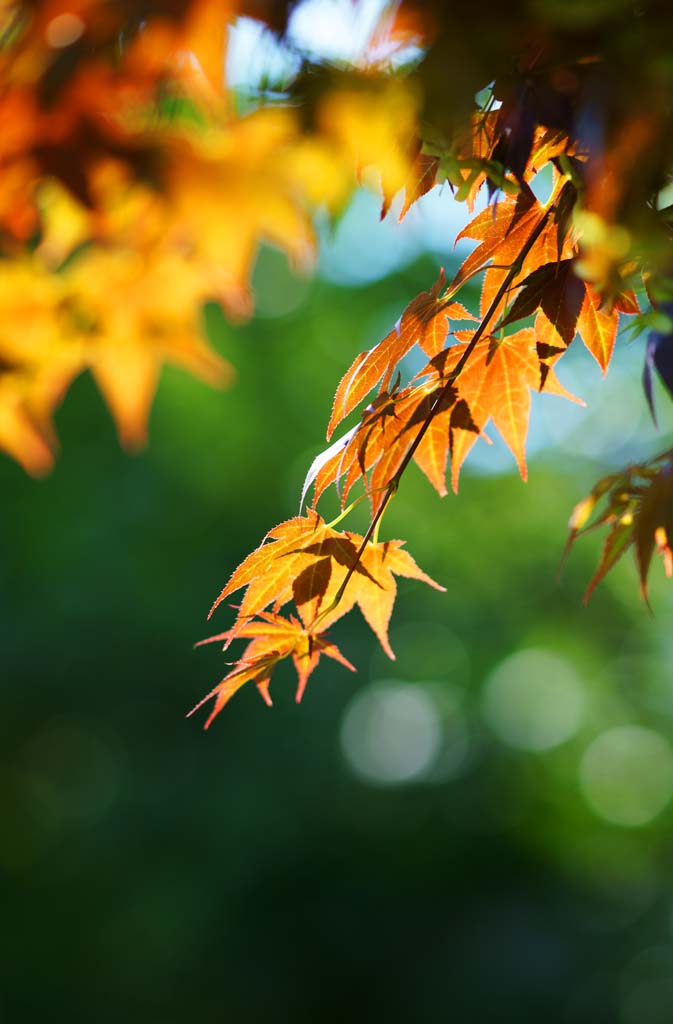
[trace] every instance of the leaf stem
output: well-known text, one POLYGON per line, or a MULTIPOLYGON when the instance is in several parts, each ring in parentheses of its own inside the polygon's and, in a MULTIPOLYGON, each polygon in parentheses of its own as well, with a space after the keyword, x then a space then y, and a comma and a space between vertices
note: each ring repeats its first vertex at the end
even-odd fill
POLYGON ((326 524, 329 529, 331 529, 338 525, 361 501, 363 501, 366 496, 366 494, 360 495, 345 508, 341 512, 337 517, 327 524, 326 524))
MULTIPOLYGON (((529 236, 499 287, 489 307, 470 340, 455 367, 438 393, 427 415, 398 468, 388 484, 353 560, 331 604, 313 622, 313 627, 338 606, 347 586, 361 559, 367 545, 377 529, 380 521, 391 499, 397 490, 402 476, 411 461, 430 425, 456 380, 462 371, 495 314, 502 299, 519 273, 526 257, 546 226, 554 207, 550 201, 539 222, 529 236)), ((450 300, 446 299, 445 306, 448 306, 450 300)))

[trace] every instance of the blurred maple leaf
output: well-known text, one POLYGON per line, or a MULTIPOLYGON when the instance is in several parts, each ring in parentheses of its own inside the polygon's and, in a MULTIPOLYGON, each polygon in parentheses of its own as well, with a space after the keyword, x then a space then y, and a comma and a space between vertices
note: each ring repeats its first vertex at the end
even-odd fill
MULTIPOLYGON (((251 314, 250 278, 259 245, 264 241, 280 247, 299 271, 312 265, 316 245, 311 217, 318 206, 339 210, 357 184, 357 174, 376 163, 386 190, 396 191, 408 170, 407 150, 417 122, 412 89, 384 74, 364 75, 355 90, 326 87, 310 125, 289 102, 264 104, 246 115, 237 114, 224 78, 228 25, 246 6, 221 0, 100 4, 98 0, 17 2, 6 4, 4 32, 0 46, 0 253, 9 258, 8 289, 0 289, 2 320, 18 324, 15 288, 19 275, 26 295, 37 292, 36 308, 20 318, 28 329, 5 331, 0 347, 11 358, 12 378, 5 373, 0 398, 0 445, 35 473, 50 466, 54 441, 49 418, 73 376, 90 367, 115 417, 121 441, 130 448, 142 444, 161 365, 170 360, 218 387, 231 378, 231 369, 204 341, 199 311, 205 300, 218 300, 233 319, 251 314), (184 101, 190 117, 170 114, 173 99, 184 101), (35 395, 45 376, 58 382, 35 395)), ((284 25, 289 9, 270 0, 254 0, 254 16, 284 25)))
POLYGON ((82 364, 90 368, 115 418, 121 442, 132 449, 145 443, 147 421, 161 367, 165 361, 181 366, 213 386, 221 386, 231 379, 232 368, 201 339, 200 304, 205 297, 202 276, 189 262, 159 248, 141 252, 93 247, 85 253, 65 276, 70 293, 70 310, 73 320, 83 326, 78 335, 82 364))

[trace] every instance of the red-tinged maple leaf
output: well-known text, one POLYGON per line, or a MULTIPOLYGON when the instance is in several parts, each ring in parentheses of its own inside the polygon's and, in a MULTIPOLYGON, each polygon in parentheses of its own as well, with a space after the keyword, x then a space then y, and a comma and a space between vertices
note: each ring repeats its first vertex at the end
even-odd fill
MULTIPOLYGON (((442 414, 442 426, 448 434, 451 457, 453 490, 457 492, 460 469, 477 438, 491 418, 516 459, 522 478, 527 479, 525 451, 531 403, 530 390, 563 396, 584 405, 564 388, 550 369, 542 387, 540 383, 539 363, 533 329, 526 328, 500 341, 487 336, 478 343, 454 384, 457 395, 457 401, 442 414)), ((433 360, 420 375, 437 373, 437 380, 448 379, 462 356, 466 346, 462 344, 448 349, 433 360)), ((435 469, 429 478, 436 487, 439 470, 435 469)), ((422 459, 419 464, 425 471, 422 459)))
MULTIPOLYGON (((491 314, 493 323, 504 314, 508 305, 533 273, 544 264, 557 263, 558 227, 553 221, 549 220, 525 257, 521 269, 491 314)), ((483 319, 493 303, 500 288, 510 271, 510 267, 488 267, 484 274, 480 303, 480 315, 483 319)), ((572 247, 567 240, 562 249, 568 257, 572 252, 572 247)))
POLYGON ((469 255, 459 269, 448 290, 448 295, 453 295, 466 281, 489 265, 509 268, 519 256, 525 245, 547 214, 527 186, 515 197, 506 197, 477 215, 457 236, 456 242, 463 238, 469 238, 480 242, 476 249, 469 255))
POLYGON ((670 577, 673 571, 673 554, 671 548, 673 537, 673 466, 667 461, 651 480, 641 496, 634 516, 633 529, 633 538, 643 600, 648 601, 648 576, 652 558, 656 549, 663 557, 666 574, 670 577))
POLYGON ((561 569, 577 537, 608 523, 609 529, 602 550, 599 564, 588 586, 584 596, 584 604, 588 602, 595 588, 617 562, 632 543, 634 514, 639 500, 630 491, 630 472, 619 474, 612 474, 599 480, 588 496, 581 500, 574 508, 568 523, 569 534, 561 560, 561 569), (599 517, 590 522, 597 505, 609 493, 608 501, 599 517))
POLYGON ((431 357, 443 349, 449 330, 449 318, 460 320, 476 320, 460 303, 447 303, 441 297, 446 282, 443 269, 438 279, 429 292, 422 293, 412 300, 403 313, 398 324, 378 345, 357 357, 340 382, 335 395, 332 412, 326 436, 330 439, 336 426, 381 382, 381 390, 387 390, 400 362, 417 343, 431 357))
MULTIPOLYGON (((548 288, 542 288, 540 306, 535 323, 536 341, 544 378, 547 366, 556 361, 568 347, 577 333, 605 375, 613 353, 617 332, 620 312, 631 315, 640 311, 635 296, 631 290, 625 290, 612 301, 604 297, 589 283, 575 278, 569 265, 571 260, 563 260, 566 265, 558 276, 545 267, 540 268, 546 275, 548 288)), ((545 282, 537 281, 538 286, 545 282)))
POLYGON ((604 375, 607 371, 611 358, 617 334, 619 316, 619 312, 616 305, 610 307, 609 303, 605 303, 602 297, 591 285, 587 284, 577 323, 577 330, 586 347, 598 363, 604 375))
POLYGON ((527 167, 524 177, 526 181, 530 181, 544 166, 563 153, 573 154, 576 148, 570 143, 567 133, 560 129, 552 128, 543 128, 538 126, 529 158, 527 167))
POLYGON ((535 313, 540 307, 567 349, 575 335, 585 292, 585 284, 574 274, 574 259, 565 259, 544 264, 530 274, 523 283, 520 290, 501 326, 507 325, 535 313))
MULTIPOLYGON (((419 149, 413 161, 405 186, 405 195, 404 202, 399 215, 399 221, 402 221, 412 204, 432 189, 437 181, 437 173, 440 162, 437 156, 429 155, 419 149)), ((384 216, 386 211, 384 210, 381 215, 384 216)))
POLYGON ((230 630, 202 641, 198 645, 220 641, 228 642, 234 637, 251 638, 251 643, 247 646, 241 659, 236 662, 225 678, 189 712, 188 718, 209 700, 215 697, 215 704, 204 726, 206 730, 232 696, 247 682, 254 682, 267 705, 272 706, 269 689, 272 672, 278 663, 288 657, 292 657, 298 678, 296 697, 297 704, 301 701, 308 680, 323 654, 355 672, 354 667, 341 653, 334 643, 328 640, 323 632, 317 634, 309 632, 293 615, 288 619, 277 614, 261 612, 258 620, 246 623, 235 631, 230 630))
POLYGON ((611 513, 605 518, 609 523, 609 529, 604 542, 598 566, 584 594, 584 604, 588 603, 595 589, 632 545, 634 538, 634 520, 632 511, 625 511, 618 515, 611 513))
POLYGON ((628 315, 637 315, 641 310, 636 296, 632 289, 626 288, 617 293, 614 303, 616 309, 621 313, 628 315))

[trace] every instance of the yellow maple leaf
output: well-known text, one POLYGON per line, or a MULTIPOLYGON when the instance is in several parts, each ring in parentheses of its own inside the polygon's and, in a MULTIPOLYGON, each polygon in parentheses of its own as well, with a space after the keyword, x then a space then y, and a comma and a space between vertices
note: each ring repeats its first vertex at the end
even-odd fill
POLYGON ((158 247, 142 254, 134 251, 92 248, 73 266, 67 277, 75 321, 83 324, 79 336, 83 362, 90 368, 115 418, 121 442, 128 447, 137 447, 145 443, 148 417, 162 365, 167 362, 181 366, 213 386, 222 386, 231 378, 232 368, 201 339, 200 302, 205 298, 202 277, 196 265, 158 247))

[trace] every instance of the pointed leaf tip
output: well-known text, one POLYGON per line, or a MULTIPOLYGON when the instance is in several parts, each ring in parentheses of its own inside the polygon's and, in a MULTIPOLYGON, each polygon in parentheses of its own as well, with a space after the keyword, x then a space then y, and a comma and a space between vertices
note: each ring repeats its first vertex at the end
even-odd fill
POLYGON ((235 628, 237 636, 251 640, 242 656, 218 685, 212 690, 188 713, 187 718, 214 697, 215 703, 203 728, 207 728, 237 691, 247 682, 254 682, 266 706, 272 706, 269 689, 272 673, 279 662, 289 657, 293 659, 298 679, 297 702, 301 700, 308 680, 323 654, 339 662, 351 670, 355 670, 334 644, 326 638, 324 633, 310 634, 300 620, 293 616, 286 618, 277 613, 261 610, 258 617, 248 619, 235 628))

